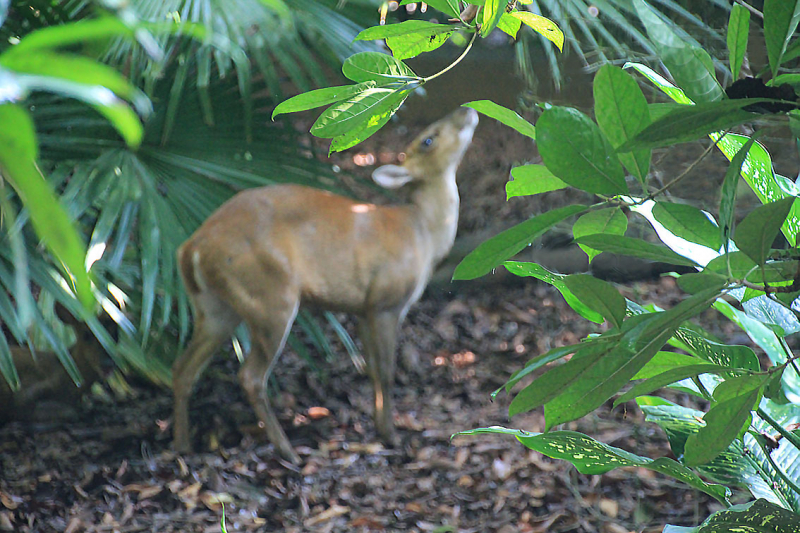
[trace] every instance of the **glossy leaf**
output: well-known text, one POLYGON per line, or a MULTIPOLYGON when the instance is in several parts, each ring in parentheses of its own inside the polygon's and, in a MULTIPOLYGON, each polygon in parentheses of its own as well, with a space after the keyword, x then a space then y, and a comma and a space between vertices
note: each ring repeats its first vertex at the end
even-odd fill
POLYGON ((767 378, 762 375, 727 378, 714 392, 715 402, 703 418, 705 425, 699 431, 688 438, 684 455, 684 463, 691 467, 707 463, 726 450, 732 441, 741 436, 752 418, 751 412, 756 406, 767 378))
POLYGON ((626 308, 625 298, 609 283, 589 275, 583 274, 575 274, 564 278, 565 285, 579 300, 591 309, 604 317, 611 325, 620 328, 624 319, 626 308))
POLYGON ((348 99, 325 110, 318 118, 310 130, 313 135, 322 138, 334 138, 347 133, 352 130, 366 128, 370 121, 378 122, 383 114, 393 109, 394 104, 400 99, 405 97, 405 92, 382 88, 376 88, 363 91, 348 99))
POLYGON ((755 501, 737 505, 717 512, 708 517, 697 529, 697 533, 745 532, 750 533, 799 533, 800 515, 784 507, 763 499, 759 499, 755 501))
POLYGON ((563 364, 555 366, 519 392, 514 398, 509 406, 509 416, 511 416, 534 409, 554 399, 565 392, 571 385, 588 381, 587 377, 602 362, 605 357, 617 355, 612 362, 618 362, 621 356, 629 356, 630 354, 617 349, 615 345, 603 344, 590 344, 581 348, 573 355, 571 359, 563 364))
POLYGON ((672 99, 679 104, 694 104, 694 102, 679 88, 651 69, 647 66, 639 63, 629 62, 622 67, 625 69, 632 68, 636 70, 650 81, 672 99))
POLYGON ((462 105, 465 107, 469 107, 514 129, 520 133, 533 139, 537 138, 536 137, 535 127, 514 111, 499 105, 489 100, 471 101, 462 105))
POLYGON ((18 44, 6 50, 5 55, 17 54, 26 55, 36 52, 99 40, 104 40, 112 37, 125 36, 132 39, 134 35, 134 30, 128 27, 118 18, 109 16, 91 20, 82 20, 69 24, 56 25, 38 29, 30 32, 21 39, 18 44))
POLYGON ((437 24, 420 20, 408 20, 400 23, 368 28, 358 34, 355 40, 365 40, 386 39, 387 46, 391 49, 395 58, 400 60, 415 57, 421 53, 433 50, 441 46, 458 29, 453 25, 437 24))
POLYGON ((690 205, 667 202, 657 202, 653 209, 653 216, 671 232, 691 242, 705 246, 716 251, 721 248, 720 229, 713 223, 704 212, 690 205))
POLYGON ((555 44, 559 51, 563 51, 564 38, 564 34, 554 22, 547 18, 529 11, 514 11, 509 14, 515 18, 519 19, 523 23, 528 26, 541 35, 555 44))
POLYGON ((512 227, 484 242, 464 258, 456 268, 452 279, 461 280, 474 279, 490 272, 504 261, 514 256, 554 225, 587 209, 585 205, 575 204, 551 210, 512 227))
POLYGON ((375 133, 387 123, 409 95, 410 91, 396 91, 393 95, 389 96, 384 103, 372 112, 360 125, 353 128, 348 131, 333 138, 330 148, 329 154, 335 152, 342 151, 358 144, 375 133))
POLYGON ((504 12, 507 0, 486 0, 480 14, 482 15, 480 32, 482 37, 487 37, 496 26, 504 12))
MULTIPOLYGON (((623 235, 627 229, 628 219, 620 208, 607 208, 588 212, 583 215, 574 223, 572 228, 573 238, 577 239, 586 235, 602 234, 615 235, 623 235)), ((590 263, 601 252, 583 244, 578 245, 587 255, 590 263)))
POLYGON ((671 369, 637 384, 625 393, 618 397, 614 402, 615 407, 620 404, 646 394, 649 394, 666 386, 684 379, 706 373, 722 373, 731 371, 733 369, 709 363, 704 364, 686 365, 671 369))
MULTIPOLYGON (((459 16, 458 5, 459 7, 458 0, 433 0, 431 3, 425 2, 430 6, 437 10, 442 12, 454 18, 459 16)), ((399 5, 402 5, 400 6, 417 3, 414 0, 402 0, 399 5)))
POLYGON ((406 82, 417 78, 416 74, 402 62, 390 55, 376 52, 362 52, 349 57, 343 64, 342 71, 347 78, 358 83, 374 81, 380 84, 385 84, 397 82, 406 82))
POLYGON ((777 75, 778 69, 783 61, 783 57, 790 39, 791 39, 800 21, 800 0, 764 0, 764 33, 769 63, 773 76, 777 75))
POLYGON ((29 114, 21 107, 11 104, 0 105, 0 123, 4 125, 0 130, 0 165, 4 176, 14 188, 30 214, 31 220, 37 233, 53 255, 62 265, 76 295, 87 308, 92 308, 95 301, 91 288, 91 282, 85 266, 85 247, 74 226, 52 190, 41 174, 36 164, 38 153, 34 126, 29 114))
MULTIPOLYGON (((770 155, 760 143, 756 141, 752 146, 742 166, 741 175, 762 203, 771 203, 789 196, 774 179, 775 175, 770 155)), ((729 133, 725 135, 712 135, 711 137, 717 142, 717 146, 730 161, 749 140, 748 136, 729 133)), ((800 229, 800 202, 796 202, 792 207, 781 230, 784 235, 791 244, 797 242, 797 236, 800 229)))
POLYGON ((777 236, 795 201, 794 196, 757 207, 737 226, 734 238, 737 247, 759 265, 764 265, 775 238, 777 236))
MULTIPOLYGON (((520 370, 513 373, 504 385, 492 393, 492 399, 496 398, 497 394, 504 389, 509 394, 512 388, 525 377, 548 364, 575 352, 586 344, 579 344, 562 347, 558 347, 536 357, 530 361, 520 370)), ((603 317, 600 317, 601 322, 603 317)))
POLYGON ((568 187, 569 185, 553 175, 544 165, 535 165, 531 164, 512 168, 511 173, 513 180, 506 183, 506 189, 507 199, 514 197, 538 194, 568 187))
POLYGON ((730 70, 734 80, 738 79, 745 53, 747 48, 749 28, 750 13, 746 8, 739 4, 734 4, 731 9, 731 13, 729 19, 727 33, 727 46, 729 54, 730 70))
POLYGON ((727 100, 690 106, 679 106, 675 108, 666 115, 653 122, 632 139, 619 147, 619 151, 661 147, 695 140, 708 134, 727 129, 753 120, 757 115, 741 109, 756 102, 768 101, 764 99, 742 99, 740 100, 727 100))
POLYGON ((384 39, 388 37, 395 37, 413 34, 417 34, 430 36, 442 33, 450 33, 455 31, 455 27, 421 20, 407 20, 399 23, 375 26, 366 29, 362 31, 356 36, 354 40, 371 40, 384 39))
POLYGON ((539 264, 530 262, 520 262, 506 261, 503 264, 509 272, 518 276, 534 277, 551 285, 559 291, 569 306, 579 314, 586 319, 599 324, 604 323, 604 316, 581 301, 568 287, 565 282, 567 276, 551 272, 539 264))
MULTIPOLYGON (((625 332, 618 344, 612 345, 611 349, 592 359, 588 365, 577 362, 579 379, 563 380, 553 376, 553 380, 560 383, 562 390, 554 397, 545 403, 544 409, 547 428, 579 418, 596 409, 615 394, 622 387, 650 360, 672 335, 674 331, 668 324, 657 331, 651 326, 659 320, 658 316, 631 317, 625 324, 625 332)), ((548 386, 551 377, 549 372, 537 381, 544 381, 548 386)), ((580 351, 564 367, 576 360, 580 361, 580 351)), ((544 386, 534 381, 534 386, 544 386)))
MULTIPOLYGON (((593 85, 595 108, 595 117, 601 130, 616 149, 634 137, 651 122, 647 101, 635 80, 619 67, 605 64, 596 74, 593 85)), ((645 183, 650 163, 650 150, 640 150, 635 152, 619 154, 620 160, 632 175, 636 176, 641 183, 645 183)))
POLYGON ((622 236, 597 234, 583 236, 576 240, 579 244, 583 244, 597 250, 623 255, 628 255, 654 261, 660 261, 672 264, 687 266, 697 266, 694 261, 676 253, 666 247, 650 243, 639 239, 622 236))
POLYGON ((595 123, 584 114, 573 108, 554 107, 545 111, 537 122, 537 142, 540 154, 546 166, 554 175, 573 186, 591 193, 602 194, 623 194, 628 192, 623 169, 613 148, 595 123))
POLYGON ((658 351, 655 355, 643 368, 633 376, 632 380, 649 379, 676 368, 703 364, 704 360, 698 357, 670 351, 658 351))
POLYGON ((498 23, 497 28, 507 34, 515 40, 519 31, 521 27, 522 23, 518 18, 514 17, 509 13, 503 13, 498 23))
POLYGON ((369 81, 364 83, 351 85, 330 87, 315 90, 301 94, 285 100, 276 106, 272 114, 272 119, 281 114, 303 111, 342 101, 352 97, 368 89, 374 88, 377 84, 373 81, 369 81))
POLYGON ((674 31, 671 25, 666 22, 664 18, 643 0, 633 0, 634 7, 653 45, 678 86, 682 88, 690 99, 698 103, 712 102, 721 100, 724 94, 714 75, 714 66, 710 55, 704 50, 693 44, 688 42, 674 31))
POLYGON ((730 240, 733 230, 738 180, 741 172, 743 164, 755 140, 751 138, 739 149, 731 160, 725 175, 724 181, 720 190, 719 227, 721 241, 724 246, 724 252, 728 251, 730 240))
POLYGON ((530 449, 552 458, 566 460, 573 464, 580 473, 588 475, 602 474, 621 467, 642 467, 677 479, 715 498, 721 502, 725 502, 730 494, 730 490, 721 485, 707 483, 689 469, 672 459, 664 457, 655 460, 634 454, 598 441, 580 433, 569 431, 557 431, 546 433, 533 433, 520 430, 512 430, 495 426, 457 433, 456 435, 503 434, 514 436, 524 445, 530 449))

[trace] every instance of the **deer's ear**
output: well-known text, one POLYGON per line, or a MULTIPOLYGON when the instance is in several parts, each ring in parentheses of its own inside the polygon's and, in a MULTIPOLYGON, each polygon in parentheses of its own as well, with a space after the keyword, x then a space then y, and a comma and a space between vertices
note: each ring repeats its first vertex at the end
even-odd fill
POLYGON ((389 164, 391 165, 385 165, 375 169, 372 175, 373 181, 380 186, 389 189, 396 189, 404 185, 412 180, 412 176, 408 172, 403 166, 395 165, 389 164))

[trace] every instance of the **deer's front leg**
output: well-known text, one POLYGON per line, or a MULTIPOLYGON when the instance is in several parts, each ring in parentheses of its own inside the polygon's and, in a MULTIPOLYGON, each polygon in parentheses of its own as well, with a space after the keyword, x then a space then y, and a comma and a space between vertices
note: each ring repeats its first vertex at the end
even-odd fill
POLYGON ((400 313, 396 311, 378 311, 365 314, 360 323, 360 334, 365 348, 368 372, 374 389, 374 416, 376 431, 383 441, 391 445, 399 445, 399 440, 395 432, 393 420, 393 403, 392 394, 394 382, 396 354, 396 344, 400 320, 400 313))

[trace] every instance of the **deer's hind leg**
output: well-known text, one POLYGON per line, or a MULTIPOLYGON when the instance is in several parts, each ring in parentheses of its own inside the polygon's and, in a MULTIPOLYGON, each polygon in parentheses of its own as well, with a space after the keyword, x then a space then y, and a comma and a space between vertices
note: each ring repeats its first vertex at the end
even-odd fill
POLYGON ((266 384, 273 367, 282 351, 299 308, 299 292, 290 285, 274 282, 269 292, 254 294, 246 301, 237 302, 237 310, 244 318, 251 335, 251 349, 239 372, 240 382, 258 418, 268 437, 283 458, 295 464, 300 462, 271 407, 267 393, 266 384))

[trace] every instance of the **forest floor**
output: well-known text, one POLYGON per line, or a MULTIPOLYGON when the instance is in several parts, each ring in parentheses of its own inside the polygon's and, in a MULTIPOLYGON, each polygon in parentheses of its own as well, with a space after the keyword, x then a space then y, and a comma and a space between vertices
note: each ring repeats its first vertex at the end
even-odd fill
MULTIPOLYGON (((552 287, 527 279, 499 278, 431 288, 414 307, 402 327, 395 419, 403 445, 392 449, 377 442, 371 417, 372 394, 367 377, 358 373, 339 342, 330 340, 339 358, 307 361, 287 350, 276 370, 276 410, 304 464, 298 468, 281 461, 262 437, 236 380, 237 362, 229 349, 204 375, 192 402, 191 414, 197 453, 179 456, 170 450, 172 394, 132 380, 126 400, 95 394, 85 399, 77 419, 58 424, 10 424, 0 429, 0 532, 219 532, 224 502, 227 531, 354 532, 364 531, 582 533, 661 532, 664 524, 694 525, 720 506, 710 498, 673 480, 641 468, 624 468, 599 476, 580 475, 570 464, 529 451, 509 436, 451 437, 457 431, 495 425, 542 431, 545 425, 540 410, 508 419, 509 394, 501 393, 493 403, 489 395, 531 358, 554 347, 571 344, 602 328, 578 317, 552 287)), ((504 189, 510 166, 531 157, 531 142, 485 119, 461 171, 462 211, 460 237, 503 228, 573 199, 561 192, 506 203, 504 189)), ((563 428, 584 432, 601 441, 650 458, 671 455, 664 434, 631 403, 612 410, 609 405, 563 428)), ((621 289, 628 298, 672 306, 682 297, 671 277, 626 283, 621 289)), ((387 148, 412 135, 399 127, 388 131, 354 153, 388 161, 395 155, 387 148)), ((707 329, 735 343, 748 340, 711 315, 701 317, 707 329)), ((351 152, 337 159, 343 169, 365 176, 369 169, 351 152)))

